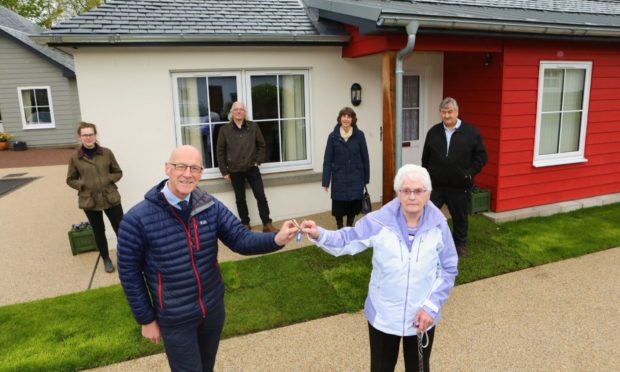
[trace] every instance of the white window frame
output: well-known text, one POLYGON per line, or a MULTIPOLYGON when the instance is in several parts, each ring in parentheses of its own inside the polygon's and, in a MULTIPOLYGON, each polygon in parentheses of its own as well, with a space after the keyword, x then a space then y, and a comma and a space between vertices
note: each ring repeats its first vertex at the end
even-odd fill
MULTIPOLYGON (((238 99, 244 102, 246 106, 247 120, 253 120, 253 113, 251 99, 251 76, 264 75, 284 75, 291 74, 304 76, 304 96, 306 131, 306 139, 307 159, 303 160, 274 163, 266 163, 261 165, 261 174, 312 169, 312 158, 310 108, 310 75, 308 69, 276 69, 274 70, 211 70, 187 72, 171 72, 172 83, 173 107, 174 112, 176 140, 177 145, 182 145, 181 119, 180 115, 178 91, 178 78, 195 77, 236 77, 237 81, 237 91, 238 99)), ((222 177, 218 167, 203 170, 202 179, 213 179, 222 177)))
MULTIPOLYGON (((280 172, 292 171, 308 169, 312 168, 312 153, 311 136, 309 90, 309 75, 308 70, 302 70, 288 69, 284 70, 250 70, 244 71, 244 86, 243 95, 249 120, 254 120, 252 116, 251 87, 251 76, 280 75, 304 75, 304 95, 305 115, 304 119, 306 124, 306 141, 307 159, 303 160, 274 163, 265 163, 260 166, 261 172, 266 174, 280 172)), ((278 106, 278 113, 280 111, 278 106)))
POLYGON ((534 150, 533 163, 534 167, 542 167, 587 162, 585 155, 585 145, 587 129, 589 101, 591 82, 592 62, 552 61, 540 61, 537 105, 535 143, 534 150), (579 147, 577 151, 561 153, 539 155, 539 149, 541 138, 542 114, 542 105, 544 85, 544 75, 546 69, 576 69, 585 70, 585 77, 581 121, 579 139, 579 147))
POLYGON ((55 118, 51 90, 51 86, 28 86, 24 87, 17 87, 18 101, 19 99, 20 114, 22 122, 22 129, 26 130, 47 129, 56 127, 55 122, 55 118), (24 111, 24 103, 22 97, 22 91, 27 90, 35 90, 38 89, 45 89, 47 93, 50 111, 50 123, 39 124, 37 123, 28 123, 25 116, 24 111))

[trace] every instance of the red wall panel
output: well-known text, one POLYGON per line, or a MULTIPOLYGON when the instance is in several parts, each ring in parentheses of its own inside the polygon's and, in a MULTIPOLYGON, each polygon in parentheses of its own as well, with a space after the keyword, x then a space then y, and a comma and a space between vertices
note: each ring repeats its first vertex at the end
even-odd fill
POLYGON ((520 40, 505 40, 502 71, 502 115, 500 121, 500 142, 497 186, 494 192, 494 211, 502 211, 564 201, 610 193, 620 192, 620 137, 618 133, 620 113, 620 50, 616 45, 599 43, 520 40), (541 61, 591 61, 593 66, 589 106, 585 153, 588 162, 535 168, 532 164, 535 136, 539 66, 541 61))

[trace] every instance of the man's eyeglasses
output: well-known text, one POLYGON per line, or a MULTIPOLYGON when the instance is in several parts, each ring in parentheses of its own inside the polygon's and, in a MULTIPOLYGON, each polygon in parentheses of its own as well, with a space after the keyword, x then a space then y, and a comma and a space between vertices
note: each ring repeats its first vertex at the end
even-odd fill
POLYGON ((428 191, 425 189, 419 188, 415 188, 417 189, 401 189, 400 192, 401 193, 407 197, 410 197, 412 194, 418 197, 428 191))
POLYGON ((175 170, 182 172, 184 172, 189 168, 191 173, 197 174, 202 173, 203 169, 203 167, 195 165, 190 166, 190 165, 185 164, 181 163, 174 163, 168 162, 169 165, 173 166, 175 170))
POLYGON ((82 134, 79 136, 84 137, 92 137, 96 135, 95 133, 90 133, 88 134, 82 134))

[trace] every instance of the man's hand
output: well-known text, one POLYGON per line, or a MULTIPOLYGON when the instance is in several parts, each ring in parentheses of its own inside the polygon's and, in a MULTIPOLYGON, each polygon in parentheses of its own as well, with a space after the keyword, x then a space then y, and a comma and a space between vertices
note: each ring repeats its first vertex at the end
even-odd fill
POLYGON ((142 336, 148 339, 152 342, 158 344, 160 344, 159 343, 161 339, 161 334, 159 326, 157 322, 158 321, 153 321, 150 323, 142 325, 142 336))
POLYGON ((293 239, 299 230, 298 229, 295 224, 292 220, 288 220, 283 223, 279 231, 276 235, 274 239, 276 244, 280 246, 284 246, 293 239))
POLYGON ((417 332, 420 333, 426 331, 433 323, 433 319, 428 313, 421 309, 420 309, 416 315, 413 323, 417 328, 417 332))
POLYGON ((230 182, 230 175, 228 174, 226 175, 223 176, 223 177, 225 180, 230 182))
POLYGON ((315 240, 319 238, 319 232, 318 227, 315 221, 310 220, 306 220, 306 221, 302 223, 302 232, 306 234, 311 238, 315 240))

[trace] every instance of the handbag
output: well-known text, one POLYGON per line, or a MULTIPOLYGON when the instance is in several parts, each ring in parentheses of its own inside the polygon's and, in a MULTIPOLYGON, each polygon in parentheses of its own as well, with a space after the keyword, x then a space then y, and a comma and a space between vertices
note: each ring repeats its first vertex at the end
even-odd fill
POLYGON ((370 196, 367 190, 366 185, 364 188, 364 192, 362 200, 361 213, 366 214, 371 212, 372 208, 370 196))

